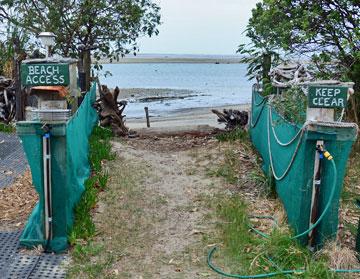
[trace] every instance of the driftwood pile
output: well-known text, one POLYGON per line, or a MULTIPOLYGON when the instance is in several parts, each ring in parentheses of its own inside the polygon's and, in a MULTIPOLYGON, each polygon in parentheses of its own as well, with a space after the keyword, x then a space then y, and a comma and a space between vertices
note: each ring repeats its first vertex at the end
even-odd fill
POLYGON ((289 63, 287 64, 284 63, 279 65, 271 70, 269 74, 272 82, 273 86, 286 88, 300 83, 307 82, 313 80, 312 76, 308 70, 305 65, 299 64, 298 63, 292 64, 289 63))
POLYGON ((3 122, 8 123, 12 121, 14 119, 16 111, 15 104, 16 106, 15 92, 13 88, 13 83, 11 79, 8 79, 2 76, 0 76, 0 122, 3 122))
POLYGON ((106 85, 100 85, 99 88, 100 98, 95 102, 94 106, 98 113, 100 121, 100 125, 104 127, 110 127, 115 135, 120 136, 125 136, 129 135, 129 129, 125 125, 125 115, 122 114, 128 102, 125 101, 118 101, 118 97, 120 92, 119 88, 117 87, 111 92, 106 85))
POLYGON ((224 109, 223 112, 213 109, 212 112, 218 116, 218 122, 220 123, 224 123, 226 124, 225 129, 228 130, 233 130, 237 128, 241 128, 244 129, 248 122, 249 116, 247 111, 242 111, 230 109, 224 109))

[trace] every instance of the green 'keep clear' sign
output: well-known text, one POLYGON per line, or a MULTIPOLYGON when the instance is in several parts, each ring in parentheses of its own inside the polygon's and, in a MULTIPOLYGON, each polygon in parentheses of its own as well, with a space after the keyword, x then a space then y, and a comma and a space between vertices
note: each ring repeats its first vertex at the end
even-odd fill
POLYGON ((30 64, 21 64, 21 84, 25 86, 50 85, 69 85, 69 64, 48 63, 44 64, 34 64, 28 63, 30 64))
POLYGON ((324 86, 310 86, 308 93, 308 106, 311 108, 345 108, 347 104, 347 100, 348 88, 346 87, 324 86))

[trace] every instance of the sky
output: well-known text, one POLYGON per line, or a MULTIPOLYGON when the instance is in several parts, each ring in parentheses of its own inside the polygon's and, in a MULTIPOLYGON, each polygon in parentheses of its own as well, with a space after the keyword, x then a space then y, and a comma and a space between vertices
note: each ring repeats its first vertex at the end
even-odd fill
POLYGON ((189 54, 215 54, 228 55, 235 54, 237 47, 240 43, 248 42, 244 34, 242 34, 251 15, 251 11, 260 0, 157 0, 161 7, 162 21, 162 25, 159 27, 160 35, 150 38, 141 38, 139 41, 140 53, 189 54))

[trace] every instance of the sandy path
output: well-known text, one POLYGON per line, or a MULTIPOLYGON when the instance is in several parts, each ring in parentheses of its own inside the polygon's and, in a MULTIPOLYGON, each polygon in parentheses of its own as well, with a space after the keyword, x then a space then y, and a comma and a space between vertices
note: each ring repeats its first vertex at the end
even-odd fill
MULTIPOLYGON (((143 191, 153 200, 161 200, 161 206, 143 203, 142 209, 149 214, 149 218, 156 220, 151 227, 138 238, 139 243, 144 241, 143 237, 148 237, 150 244, 148 250, 139 251, 136 263, 130 259, 124 259, 119 262, 120 269, 131 274, 130 278, 218 278, 206 267, 205 256, 207 248, 202 241, 202 233, 211 231, 211 225, 207 224, 204 217, 207 213, 206 207, 201 206, 203 196, 211 195, 214 189, 210 186, 214 184, 214 179, 209 179, 205 175, 203 166, 210 162, 203 161, 198 165, 197 160, 196 144, 203 146, 203 142, 171 142, 171 139, 151 139, 133 141, 128 144, 113 143, 114 150, 135 164, 142 165, 145 161, 152 174, 143 182, 143 191), (186 150, 195 144, 195 150, 186 150), (141 266, 143 270, 138 270, 135 266, 141 266)), ((206 150, 211 150, 212 142, 207 140, 206 150)), ((205 147, 201 147, 201 151, 205 152, 205 147)))

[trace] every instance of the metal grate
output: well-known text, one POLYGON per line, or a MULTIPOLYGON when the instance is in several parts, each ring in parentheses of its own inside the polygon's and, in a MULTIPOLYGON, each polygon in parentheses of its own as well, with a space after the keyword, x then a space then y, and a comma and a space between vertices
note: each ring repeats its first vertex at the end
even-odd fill
POLYGON ((66 274, 65 269, 65 267, 66 257, 61 255, 48 255, 44 254, 46 255, 41 255, 39 261, 28 279, 47 278, 60 279, 64 279, 66 274))
POLYGON ((11 260, 8 264, 6 268, 7 269, 3 271, 3 274, 0 274, 1 278, 4 279, 27 279, 31 275, 33 270, 39 259, 39 256, 22 255, 16 254, 11 260))
POLYGON ((0 272, 2 268, 6 266, 7 262, 16 254, 18 247, 18 240, 21 233, 20 231, 15 231, 17 232, 0 232, 0 272))
POLYGON ((66 275, 66 267, 65 265, 67 256, 50 254, 32 255, 26 255, 22 254, 18 251, 19 245, 19 239, 21 232, 17 231, 18 232, 0 232, 0 279, 44 279, 48 278, 57 279, 64 279, 66 275))

